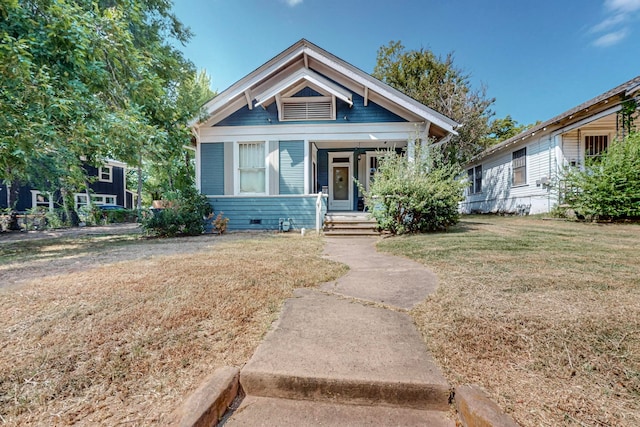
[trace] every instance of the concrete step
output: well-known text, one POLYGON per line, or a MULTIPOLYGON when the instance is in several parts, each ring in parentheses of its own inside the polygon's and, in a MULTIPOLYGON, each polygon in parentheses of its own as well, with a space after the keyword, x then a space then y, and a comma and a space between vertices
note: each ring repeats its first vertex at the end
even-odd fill
POLYGON ((224 426, 351 426, 383 426, 387 425, 447 427, 455 427, 455 422, 447 412, 421 410, 395 407, 346 405, 337 403, 317 402, 247 396, 237 410, 226 422, 224 426))
POLYGON ((250 360, 241 371, 240 382, 247 395, 297 400, 309 400, 341 404, 394 406, 425 410, 448 411, 451 392, 447 382, 427 352, 423 340, 407 314, 375 307, 367 306, 317 291, 296 289, 296 297, 288 300, 273 330, 269 332, 250 360))
POLYGON ((359 223, 330 222, 332 223, 325 223, 325 229, 373 229, 377 227, 377 223, 357 222, 359 223))
POLYGON ((379 235, 377 228, 377 222, 366 213, 350 212, 346 213, 329 213, 325 215, 324 231, 326 235, 338 236, 379 235))
POLYGON ((364 229, 360 230, 356 229, 344 229, 340 230, 324 230, 325 236, 336 237, 347 237, 352 236, 350 237, 367 236, 379 236, 380 233, 372 229, 364 229))

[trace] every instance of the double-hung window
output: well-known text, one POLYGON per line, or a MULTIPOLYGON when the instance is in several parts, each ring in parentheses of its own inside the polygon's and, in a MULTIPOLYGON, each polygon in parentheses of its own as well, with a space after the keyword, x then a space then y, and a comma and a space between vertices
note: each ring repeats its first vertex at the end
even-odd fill
POLYGON ((470 194, 474 194, 482 192, 482 165, 479 165, 468 169, 469 193, 470 194))
POLYGON ((238 144, 238 162, 239 184, 239 192, 251 194, 266 192, 266 169, 265 142, 248 142, 238 144))
POLYGON ((112 182, 112 166, 105 166, 103 167, 99 167, 98 170, 98 177, 100 182, 112 182))
POLYGON ((517 186, 526 184, 526 147, 512 152, 512 185, 517 186))

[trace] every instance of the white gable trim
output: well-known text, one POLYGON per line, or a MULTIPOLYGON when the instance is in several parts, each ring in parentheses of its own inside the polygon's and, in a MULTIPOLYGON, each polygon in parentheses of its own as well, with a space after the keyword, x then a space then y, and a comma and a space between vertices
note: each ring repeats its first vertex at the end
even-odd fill
MULTIPOLYGON (((237 82, 207 103, 204 107, 207 113, 213 117, 221 118, 223 111, 230 111, 247 102, 245 95, 245 90, 250 90, 275 74, 297 60, 304 61, 304 66, 309 66, 309 57, 341 74, 362 87, 367 95, 367 101, 371 99, 371 92, 377 94, 416 116, 434 124, 449 133, 457 135, 455 128, 459 124, 454 121, 430 108, 423 105, 344 61, 337 58, 306 40, 302 39, 279 55, 237 82)), ((203 124, 194 120, 189 125, 198 127, 203 124)), ((341 94, 345 94, 343 89, 339 87, 341 94)), ((264 98, 258 101, 264 103, 264 98)), ((206 122, 212 122, 210 117, 206 122)))
POLYGON ((271 88, 255 96, 256 102, 255 107, 260 106, 267 101, 273 98, 290 87, 304 80, 345 102, 351 106, 353 105, 352 94, 318 74, 308 69, 303 68, 295 72, 271 88))
POLYGON ((305 45, 304 50, 305 54, 345 75, 362 86, 376 92, 415 114, 455 135, 458 135, 454 128, 457 123, 452 120, 421 104, 398 91, 393 92, 390 87, 386 88, 380 84, 378 80, 353 67, 348 67, 339 63, 316 51, 305 45))

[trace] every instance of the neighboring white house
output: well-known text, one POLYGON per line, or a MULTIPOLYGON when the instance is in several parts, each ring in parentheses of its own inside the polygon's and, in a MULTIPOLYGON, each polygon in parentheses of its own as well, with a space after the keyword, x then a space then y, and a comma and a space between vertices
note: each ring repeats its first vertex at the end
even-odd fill
POLYGON ((561 181, 563 171, 567 166, 582 167, 586 157, 598 155, 617 139, 624 137, 629 130, 623 122, 629 115, 627 108, 631 105, 633 117, 637 116, 638 97, 640 97, 640 75, 600 95, 522 133, 487 149, 472 159, 465 167, 470 184, 461 207, 462 213, 512 213, 529 214, 546 213, 559 203, 558 185, 561 181))

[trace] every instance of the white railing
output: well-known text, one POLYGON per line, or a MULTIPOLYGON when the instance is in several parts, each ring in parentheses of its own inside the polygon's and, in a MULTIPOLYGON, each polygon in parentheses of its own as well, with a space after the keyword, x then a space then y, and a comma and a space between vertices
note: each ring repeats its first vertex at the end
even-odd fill
POLYGON ((319 192, 317 196, 316 203, 316 233, 320 235, 320 231, 322 223, 322 199, 323 193, 319 192))

